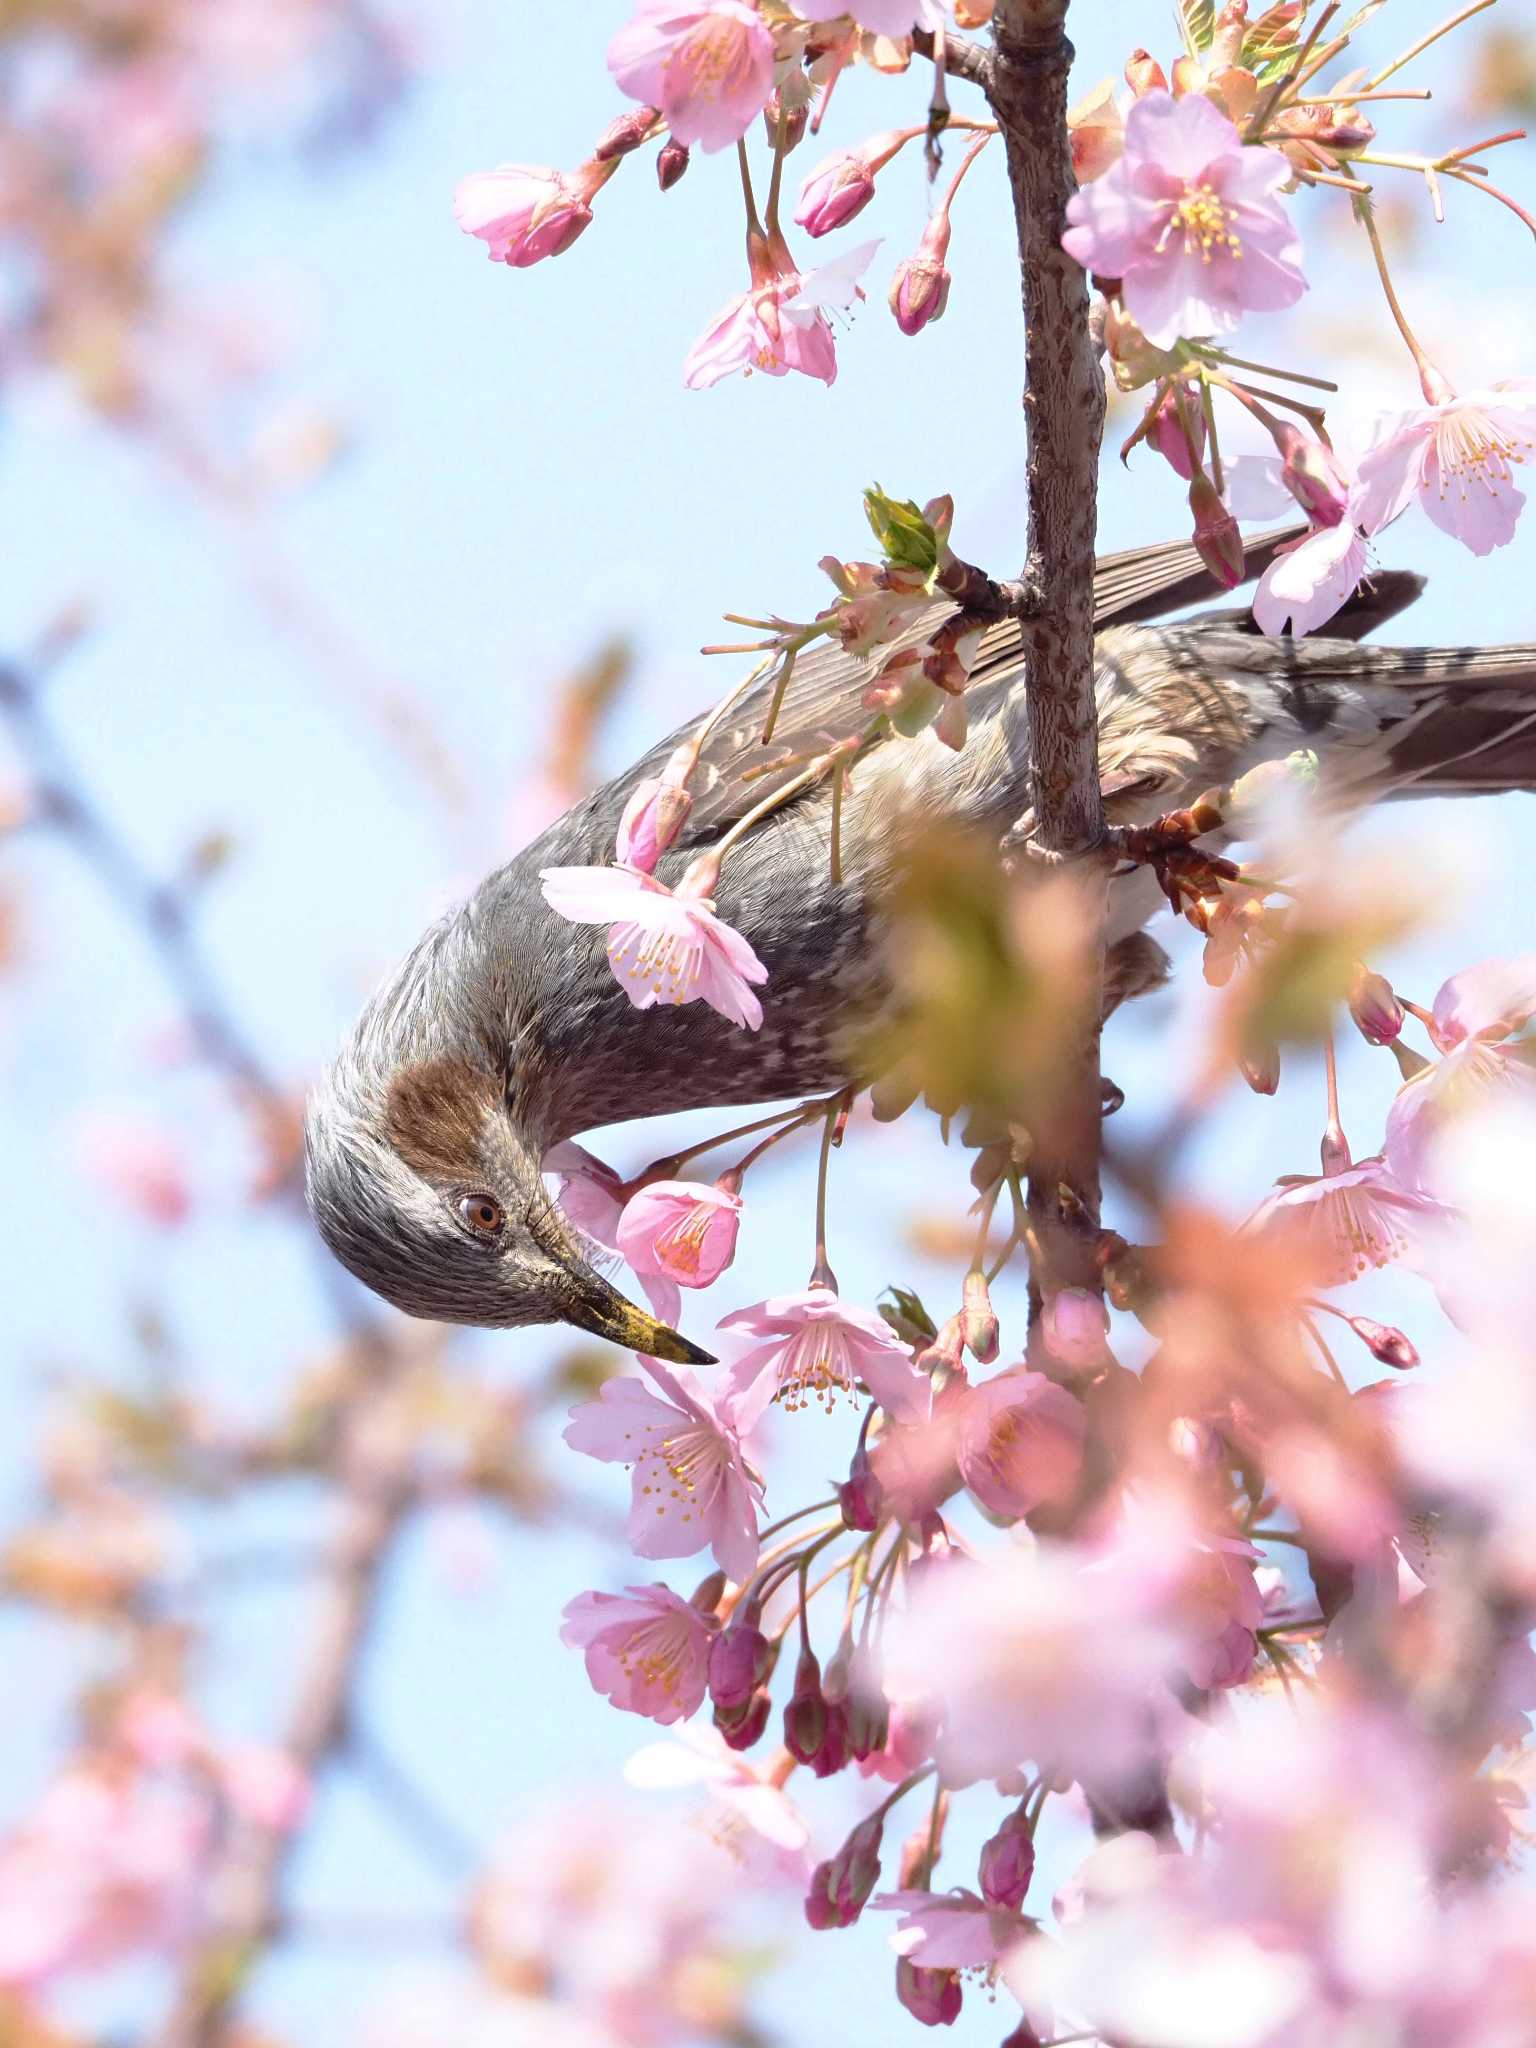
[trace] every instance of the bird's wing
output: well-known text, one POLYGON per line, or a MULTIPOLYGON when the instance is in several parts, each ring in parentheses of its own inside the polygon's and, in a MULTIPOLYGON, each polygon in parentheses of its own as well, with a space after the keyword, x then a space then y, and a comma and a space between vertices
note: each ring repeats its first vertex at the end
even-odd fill
MULTIPOLYGON (((860 702, 875 673, 875 664, 850 657, 835 647, 821 647, 797 660, 766 746, 761 740, 773 686, 761 683, 746 694, 705 743, 693 782, 694 806, 676 849, 683 854, 708 846, 773 788, 795 762, 868 729, 873 715, 860 702)), ((1095 617, 1098 625, 1130 623, 1176 610, 1217 593, 1215 583, 1190 542, 1180 541, 1126 550, 1099 558, 1095 574, 1095 617)), ((676 745, 699 725, 697 715, 573 810, 527 851, 529 861, 585 859, 597 861, 610 857, 613 832, 629 794, 642 778, 659 775, 676 745)), ((1021 666, 1020 626, 1006 620, 988 630, 973 670, 973 686, 1006 681, 1021 666)), ((1247 543, 1247 576, 1259 575, 1280 546, 1306 529, 1292 524, 1257 536, 1247 543)), ((896 646, 920 644, 955 607, 946 603, 925 612, 896 646)))

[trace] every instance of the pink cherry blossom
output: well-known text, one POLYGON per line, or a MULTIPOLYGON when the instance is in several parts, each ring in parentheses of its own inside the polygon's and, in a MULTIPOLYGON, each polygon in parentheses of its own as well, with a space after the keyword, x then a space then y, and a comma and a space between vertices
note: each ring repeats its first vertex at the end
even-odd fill
POLYGON ((522 268, 565 252, 584 231, 593 218, 589 200, 610 173, 611 166, 595 165, 573 174, 538 166, 503 164, 488 172, 471 174, 459 182, 454 195, 454 213, 460 229, 487 242, 491 260, 522 268))
POLYGON ((583 1650, 589 1681, 617 1707, 668 1725, 693 1715, 705 1697, 711 1628, 699 1611, 662 1584, 629 1588, 620 1596, 594 1591, 580 1594, 565 1607, 561 1641, 583 1650))
POLYGON ((833 262, 804 274, 796 270, 786 251, 769 252, 765 246, 753 252, 753 285, 722 308, 684 360, 684 382, 688 388, 706 389, 736 371, 781 376, 795 370, 831 385, 837 374, 835 342, 827 311, 845 312, 862 293, 857 281, 879 244, 872 241, 855 247, 833 262))
POLYGON ((874 1909, 898 1913, 902 1916, 890 1938, 891 1946, 920 1969, 977 1970, 990 1982, 1003 1960, 1033 1932, 1034 1923, 1016 1912, 989 1904, 973 1892, 957 1887, 945 1893, 909 1889, 875 1895, 870 1903, 874 1909))
POLYGON ((916 28, 931 30, 946 26, 949 10, 942 0, 848 0, 848 4, 834 7, 831 0, 821 0, 821 4, 813 4, 813 0, 793 0, 795 12, 808 19, 826 19, 838 12, 847 13, 859 27, 872 33, 897 38, 908 36, 916 28))
POLYGON ((953 1784, 1010 1772, 1026 1761, 1103 1785, 1140 1774, 1160 1730, 1179 1718, 1166 1682, 1182 1648, 1182 1634, 1163 1585, 1119 1559, 1081 1546, 1042 1544, 1032 1550, 1009 1549, 980 1560, 954 1558, 914 1583, 905 1612, 891 1617, 884 1644, 886 1689, 894 1698, 929 1703, 943 1715, 936 1751, 945 1779, 953 1784))
POLYGON ((611 39, 607 64, 621 89, 639 102, 659 107, 677 143, 714 152, 740 139, 768 102, 774 83, 774 39, 749 0, 710 0, 690 6, 687 0, 641 0, 634 18, 611 39))
POLYGON ((675 1321, 680 1305, 679 1287, 702 1288, 711 1285, 734 1258, 742 1202, 738 1194, 722 1186, 682 1181, 659 1181, 644 1186, 630 1199, 619 1221, 616 1246, 642 1280, 649 1281, 655 1310, 668 1322, 675 1321))
POLYGON ((1372 531, 1398 515, 1416 496, 1433 522, 1480 557, 1510 542, 1525 499, 1515 475, 1536 446, 1536 378, 1510 380, 1459 397, 1447 389, 1443 401, 1382 419, 1359 465, 1363 515, 1372 531))
POLYGON ((1261 577, 1252 602, 1254 618, 1265 633, 1278 636, 1288 627, 1298 637, 1313 631, 1335 615, 1358 586, 1369 565, 1365 541, 1355 523, 1348 518, 1330 526, 1315 527, 1298 540, 1279 548, 1261 577))
POLYGON ((762 1020, 762 1008, 750 985, 766 982, 768 972, 745 939, 716 915, 710 897, 689 892, 692 869, 675 891, 651 877, 623 867, 558 867, 541 870, 545 900, 560 914, 575 922, 608 924, 607 953, 612 970, 636 1009, 701 999, 732 1022, 756 1031, 762 1020))
POLYGON ((1435 1236, 1456 1220, 1449 1207, 1399 1179, 1388 1161, 1378 1155, 1325 1175, 1298 1179, 1267 1198, 1244 1223, 1243 1230, 1264 1234, 1295 1252, 1316 1287, 1345 1285, 1370 1270, 1401 1260, 1417 1266, 1425 1260, 1435 1236))
POLYGON ((1063 246, 1083 267, 1122 281, 1125 306, 1152 344, 1166 348, 1182 337, 1231 333, 1245 310, 1276 310, 1293 304, 1305 289, 1299 240, 1277 195, 1290 173, 1280 155, 1259 146, 1245 147, 1234 125, 1203 95, 1191 92, 1179 99, 1155 90, 1136 100, 1126 118, 1123 154, 1111 168, 1071 198, 1063 246))
POLYGON ((830 1288, 817 1285, 800 1293, 771 1298, 722 1319, 719 1329, 760 1339, 731 1362, 722 1380, 721 1406, 728 1407, 739 1429, 749 1430, 772 1400, 780 1400, 791 1413, 817 1400, 829 1409, 840 1392, 852 1396, 859 1381, 896 1421, 925 1421, 931 1409, 931 1387, 928 1378, 914 1367, 909 1353, 877 1313, 843 1303, 830 1288))
POLYGON ((751 1575, 758 1551, 756 1507, 762 1496, 762 1481, 744 1459, 735 1427, 721 1416, 692 1374, 680 1369, 676 1374, 653 1362, 649 1369, 668 1393, 665 1399, 634 1377, 605 1381, 597 1400, 574 1407, 563 1438, 573 1449, 604 1461, 630 1465, 634 1484, 626 1538, 637 1555, 647 1558, 690 1556, 709 1546, 718 1564, 740 1584, 751 1575))
POLYGON ((204 1857, 210 1846, 207 1809, 180 1790, 140 1774, 118 1777, 80 1767, 57 1778, 22 1823, 0 1842, 0 1988, 24 1989, 41 1985, 66 1972, 107 1967, 133 1949, 166 1945, 186 1931, 193 1915, 204 1857))
POLYGON ((1022 1516, 1042 1502, 1061 1502, 1073 1494, 1080 1474, 1085 1423, 1082 1406, 1070 1392, 1037 1372, 1014 1370, 967 1389, 959 1407, 958 1466, 966 1485, 983 1505, 1001 1515, 1022 1516))
POLYGON ((799 1884, 810 1876, 810 1829, 799 1810, 773 1779, 774 1766, 760 1767, 730 1749, 712 1728, 684 1725, 672 1740, 650 1744, 631 1755, 623 1770, 627 1782, 640 1788, 661 1790, 701 1784, 726 1812, 712 1834, 753 1873, 799 1884))
POLYGON ((104 1113, 90 1115, 79 1127, 75 1148, 85 1173, 112 1193, 128 1210, 142 1219, 171 1229, 186 1221, 192 1205, 186 1160, 180 1147, 163 1128, 147 1119, 104 1113))
POLYGON ((617 1229, 624 1205, 623 1183, 615 1172, 579 1144, 568 1139, 555 1145, 543 1155, 542 1170, 560 1176, 557 1201, 568 1220, 606 1250, 618 1251, 617 1229))
POLYGON ((1402 1086, 1388 1115, 1385 1152, 1392 1169, 1409 1187, 1425 1191, 1431 1186, 1435 1149, 1452 1125, 1461 1118, 1500 1106, 1536 1108, 1536 1067, 1524 1042, 1506 1043, 1536 1015, 1536 953, 1485 961, 1446 980, 1435 998, 1432 1030, 1443 1057, 1402 1086))

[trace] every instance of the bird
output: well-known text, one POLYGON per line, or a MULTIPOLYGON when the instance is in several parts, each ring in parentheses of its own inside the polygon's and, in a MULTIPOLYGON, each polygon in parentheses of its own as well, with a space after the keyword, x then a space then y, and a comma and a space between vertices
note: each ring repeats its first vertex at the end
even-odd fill
MULTIPOLYGON (((429 929, 369 1003, 306 1106, 306 1185, 314 1221, 333 1254, 361 1281, 408 1315, 495 1329, 559 1322, 668 1363, 712 1363, 711 1354, 630 1301, 605 1276, 596 1250, 550 1197, 542 1160, 558 1142, 607 1123, 692 1109, 808 1097, 862 1084, 847 1019, 877 1014, 888 994, 879 909, 905 840, 935 818, 1004 835, 1030 801, 1021 625, 1008 619, 988 630, 966 694, 971 737, 957 753, 927 734, 882 739, 862 752, 843 805, 839 879, 829 865, 832 795, 823 779, 751 827, 729 850, 715 891, 718 913, 745 936, 768 971, 760 1030, 744 1032, 702 1003, 636 1009, 609 970, 602 931, 562 919, 542 899, 541 869, 610 861, 620 814, 639 780, 658 774, 693 721, 575 806, 429 929)), ((1218 590, 1190 544, 1172 542, 1100 558, 1095 571, 1095 654, 1101 776, 1112 821, 1145 823, 1264 761, 1307 747, 1356 798, 1536 790, 1536 647, 1367 647, 1361 637, 1415 601, 1424 579, 1392 570, 1363 583, 1324 635, 1265 637, 1242 606, 1156 623, 1218 590)), ((764 784, 742 770, 762 763, 766 678, 707 737, 689 819, 656 873, 670 883, 761 799, 764 784)), ((831 649, 797 663, 775 733, 789 755, 868 729, 869 665, 831 649)), ((1161 952, 1141 930, 1163 900, 1144 866, 1111 882, 1108 979, 1122 996, 1161 980, 1161 952)), ((1302 529, 1260 535, 1247 554, 1250 576, 1302 529)), ((923 639, 945 614, 939 607, 912 628, 923 639)))

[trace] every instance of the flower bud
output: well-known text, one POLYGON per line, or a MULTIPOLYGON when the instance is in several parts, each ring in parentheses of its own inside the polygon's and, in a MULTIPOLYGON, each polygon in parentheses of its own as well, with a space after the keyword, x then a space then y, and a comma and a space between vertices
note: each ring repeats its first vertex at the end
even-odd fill
POLYGON ((1165 391, 1150 415, 1146 438, 1183 480, 1193 481, 1196 463, 1204 459, 1207 431, 1202 408, 1192 404, 1181 405, 1177 387, 1171 387, 1165 391))
POLYGON ((844 1709, 846 1740, 850 1756, 861 1762, 885 1748, 890 1733, 890 1711, 888 1702, 875 1687, 856 1676, 844 1709))
POLYGON ((606 162, 630 153, 644 143, 661 116, 657 107, 643 106, 615 117, 593 149, 593 159, 599 162, 606 162))
POLYGON ((855 218, 875 195, 875 174, 859 150, 846 150, 826 159, 812 171, 801 188, 795 219, 813 237, 821 237, 855 218))
POLYGON ((1200 93, 1203 89, 1206 79, 1205 69, 1199 61, 1187 55, 1182 55, 1174 63, 1170 82, 1172 95, 1176 98, 1181 98, 1191 93, 1200 93))
POLYGON ((1224 588, 1233 589, 1242 581, 1244 569, 1244 549, 1239 527, 1208 477, 1201 473, 1192 482, 1189 494, 1189 505, 1194 520, 1193 543, 1202 561, 1224 588))
POLYGON ((1145 48, 1138 47, 1131 55, 1125 67, 1124 76, 1132 92, 1139 98, 1152 91, 1167 91, 1168 81, 1162 67, 1145 48))
POLYGON ((1224 814, 1255 812, 1296 792, 1315 788, 1318 779, 1319 759, 1314 751, 1302 748, 1282 759, 1263 761, 1237 779, 1228 789, 1223 807, 1224 814))
POLYGON ((965 1275, 961 1316, 963 1343, 980 1365, 996 1361, 999 1350, 999 1323, 991 1303, 986 1277, 982 1270, 972 1270, 965 1275))
POLYGON ((758 1612, 755 1608, 727 1626, 710 1645, 708 1673, 709 1696, 716 1707, 739 1709, 746 1705, 771 1673, 777 1657, 773 1646, 757 1625, 758 1612))
POLYGON ((721 1598, 728 1582, 727 1576, 723 1570, 716 1569, 706 1576, 690 1596, 690 1603, 697 1611, 713 1620, 721 1598))
POLYGON ((462 231, 486 241, 491 259, 520 269, 566 252, 592 221, 590 200, 612 165, 589 165, 571 174, 543 167, 509 164, 461 179, 454 196, 454 215, 462 231))
POLYGON ((964 1346, 963 1319, 959 1314, 948 1319, 936 1336, 917 1356, 916 1363, 920 1370, 931 1371, 937 1367, 945 1367, 949 1373, 964 1374, 963 1351, 964 1346))
POLYGON ((948 216, 940 212, 928 223, 915 254, 901 262, 893 276, 888 301, 902 333, 914 337, 923 327, 944 315, 952 278, 944 263, 950 236, 948 216))
POLYGON ((824 1744, 828 1731, 829 1709, 822 1693, 820 1666, 812 1650, 807 1644, 801 1651, 797 1664, 792 1695, 784 1710, 784 1744, 799 1763, 811 1764, 824 1744))
POLYGON ((656 162, 658 185, 662 192, 668 191, 679 182, 688 169, 690 158, 690 149, 670 136, 660 149, 656 162))
POLYGON ((1287 422, 1279 422, 1272 436, 1282 457, 1282 482, 1316 526, 1335 526, 1347 515, 1350 486, 1332 453, 1321 441, 1304 434, 1287 422))
POLYGON ((741 1753, 754 1746, 764 1733, 772 1707, 771 1695, 764 1687, 754 1694, 744 1706, 735 1709, 715 1708, 714 1725, 729 1748, 741 1753))
POLYGON ((1357 967, 1347 1002, 1351 1016, 1362 1036, 1372 1045, 1384 1045, 1397 1038, 1402 1029, 1405 1012, 1386 978, 1362 966, 1357 967))
POLYGON ((656 778, 646 777, 637 784, 624 809, 616 834, 615 855, 617 863, 651 875, 660 857, 679 835, 693 806, 693 797, 686 788, 672 786, 656 778))
POLYGON ((1347 1317, 1350 1327, 1377 1360, 1398 1370, 1409 1370, 1420 1364, 1420 1354, 1402 1331, 1362 1316, 1347 1317))
POLYGON ((969 30, 985 26, 993 17, 995 0, 954 0, 954 12, 957 25, 962 29, 969 30))
POLYGON ((782 120, 783 150, 786 155, 797 147, 804 137, 809 122, 809 104, 803 101, 799 105, 786 107, 780 90, 775 87, 763 109, 763 121, 769 147, 779 147, 782 120))
POLYGON ((1067 116, 1073 171, 1079 185, 1085 184, 1103 175, 1122 156, 1124 143, 1124 121, 1116 100, 1113 79, 1105 79, 1081 100, 1069 108, 1067 116))
POLYGON ((1238 1055, 1238 1067, 1251 1091, 1264 1096, 1273 1096, 1277 1091, 1281 1073, 1281 1056, 1279 1046, 1271 1039, 1249 1043, 1238 1055))
POLYGON ((1215 15, 1213 40, 1207 59, 1208 70, 1215 72, 1240 64, 1244 42, 1248 31, 1247 0, 1229 0, 1215 15))
POLYGON ((861 1439, 850 1466, 849 1478, 838 1487, 839 1506, 845 1528, 866 1533, 873 1532, 878 1526, 885 1509, 884 1492, 874 1472, 866 1447, 861 1439))
POLYGON ((1022 2020, 1000 2045, 1000 2048, 1043 2048, 1040 2035, 1027 2021, 1022 2020))
POLYGON ((1041 1322, 1041 1333, 1048 1352, 1062 1364, 1079 1367, 1098 1365, 1105 1358, 1108 1327, 1107 1313, 1100 1298, 1084 1289, 1068 1288, 1052 1294, 1045 1302, 1041 1322))
POLYGON ((914 2018, 926 2026, 952 2025, 960 2013, 962 1996, 959 1978, 954 1970, 922 1968, 901 1955, 896 1964, 896 1993, 899 2001, 914 2018))
POLYGON ((1104 324, 1104 344, 1117 388, 1123 392, 1140 388, 1158 378, 1169 376, 1181 367, 1176 356, 1151 344, 1117 297, 1107 303, 1104 324))
POLYGON ((1025 1818, 1025 1809, 1022 1802, 982 1847, 979 1865, 979 1881, 982 1894, 989 1904, 1011 1911, 1021 1911, 1035 1867, 1035 1843, 1025 1818))
POLYGON ((825 1729, 822 1740, 814 1755, 807 1759, 816 1778, 830 1777, 841 1771, 849 1761, 848 1720, 845 1708, 841 1703, 825 1705, 825 1729))
POLYGON ((845 1927, 856 1922, 879 1877, 884 1816, 878 1812, 856 1826, 834 1857, 818 1865, 813 1873, 805 1904, 806 1917, 812 1928, 845 1927))

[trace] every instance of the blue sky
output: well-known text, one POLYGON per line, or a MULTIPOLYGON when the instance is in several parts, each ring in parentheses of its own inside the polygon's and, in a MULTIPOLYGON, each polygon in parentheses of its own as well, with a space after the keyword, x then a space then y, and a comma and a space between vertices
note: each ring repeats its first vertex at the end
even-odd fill
MULTIPOLYGON (((621 169, 584 240, 555 264, 509 273, 454 229, 449 202, 458 176, 508 158, 574 163, 616 108, 602 54, 626 7, 601 0, 553 11, 462 0, 421 13, 427 73, 375 147, 315 179, 253 140, 221 169, 178 233, 171 261, 190 292, 258 331, 272 318, 292 347, 264 394, 223 423, 235 435, 294 405, 319 405, 356 431, 348 454, 314 486, 262 511, 245 537, 50 390, 17 395, 2 449, 10 495, 6 636, 21 648, 64 601, 87 598, 96 628, 54 681, 51 704, 95 789, 150 862, 167 867, 209 826, 233 833, 237 858, 207 900, 203 936, 232 1001, 281 1073, 298 1083, 326 1057, 372 983, 432 916, 507 849, 511 811, 560 677, 613 630, 633 635, 640 667, 605 741, 615 769, 729 679, 697 656, 725 610, 804 612, 826 600, 816 558, 865 548, 859 493, 870 480, 915 498, 952 490, 962 552, 1007 573, 1021 550, 1020 338, 1001 164, 984 158, 957 207, 948 316, 909 342, 882 306, 884 278, 920 234, 927 200, 914 157, 844 240, 885 237, 834 388, 756 377, 689 394, 679 365, 708 316, 745 281, 731 160, 702 158, 664 199, 643 159, 621 169), (468 791, 451 816, 423 802, 418 778, 252 593, 252 555, 312 594, 361 662, 425 707, 468 791)), ((144 1049, 168 1019, 167 996, 139 942, 64 855, 27 840, 6 855, 23 907, 23 973, 0 990, 9 1330, 7 1501, 26 1502, 28 1445, 50 1373, 126 1370, 124 1309, 146 1297, 163 1305, 199 1383, 243 1413, 261 1414, 327 1327, 308 1252, 287 1225, 242 1214, 240 1140, 206 1077, 146 1074, 144 1049), (91 1106, 141 1102, 176 1122, 194 1143, 207 1220, 167 1240, 106 1214, 82 1237, 71 1128, 91 1106)), ((485 1841, 548 1787, 610 1772, 649 1731, 596 1701, 555 1637, 559 1607, 582 1586, 618 1584, 616 1560, 587 1537, 516 1537, 481 1595, 445 1598, 441 1560, 425 1537, 405 1546, 365 1683, 365 1714, 470 1834, 485 1841)), ((1442 974, 1492 951, 1528 947, 1529 800, 1399 808, 1359 833, 1455 901, 1449 926, 1381 962, 1425 1001, 1442 974)), ((1536 252, 1512 215, 1454 191, 1450 226, 1415 234, 1399 283, 1426 340, 1458 385, 1528 372, 1536 252)), ((868 1301, 893 1277, 943 1289, 902 1235, 917 1205, 960 1213, 966 1163, 916 1117, 839 1161, 833 1254, 847 1294, 868 1301)), ((1347 394, 1366 407, 1414 400, 1341 202, 1299 203, 1315 291, 1294 321, 1253 321, 1242 351, 1318 367, 1344 345, 1347 394)), ((1413 516, 1382 538, 1381 560, 1426 570, 1430 594, 1392 638, 1536 638, 1536 525, 1480 564, 1413 516)), ((329 1796, 296 1878, 300 1902, 436 1912, 446 1894, 364 1801, 345 1788, 329 1796)), ((1320 1086, 1298 1065, 1277 1103, 1235 1094, 1193 1152, 1201 1183, 1236 1211, 1315 1158, 1320 1086)), ((6 1712, 0 1815, 20 1809, 57 1743, 70 1682, 98 1655, 11 1609, 0 1632, 30 1681, 6 1712)), ((379 1984, 379 1958, 303 1951, 279 1957, 259 1977, 254 2015, 295 2042, 321 2044, 379 1984)), ((206 1681, 216 1711, 254 1733, 283 1694, 291 1596, 264 1592, 243 1603, 206 1681)), ((806 1164, 765 1175, 720 1312, 800 1279, 809 1234, 806 1164)), ((817 1942, 814 2011, 788 1986, 767 2003, 803 2048, 850 2037, 881 1942, 868 1927, 817 1942)), ((1113 1026, 1106 1056, 1136 1126, 1186 1040, 1193 943, 1162 933, 1184 963, 1183 989, 1113 1026)), ((1166 469, 1109 459, 1100 511, 1105 547, 1178 532, 1184 504, 1166 469)), ((848 1421, 809 1415, 781 1434, 770 1502, 781 1513, 847 1458, 848 1421)), ((922 116, 919 66, 907 79, 842 82, 827 144, 922 116)), ((1127 42, 1164 36, 1164 9, 1080 9, 1078 90, 1119 66, 1127 42)), ((1351 1043, 1344 1076, 1358 1152, 1374 1147, 1395 1071, 1351 1043)), ((1440 17, 1440 0, 1396 0, 1363 46, 1383 58, 1440 17)), ((465 1367, 512 1379, 550 1345, 531 1332, 485 1340, 465 1367)), ((1457 111, 1453 66, 1431 58, 1436 132, 1478 133, 1457 111)), ((1368 1312, 1424 1319, 1409 1281, 1357 1289, 1368 1312)), ((1007 2031, 1001 2012, 973 2003, 951 2039, 981 2044, 1007 2031)), ((308 1525, 298 1497, 263 1510, 259 1534, 308 1525)), ((1506 177, 1528 204, 1536 187, 1528 152, 1508 152, 1506 177)), ((610 1149, 631 1164, 663 1142, 624 1132, 610 1149)), ((615 1506, 620 1475, 592 1468, 591 1495, 615 1506)))

